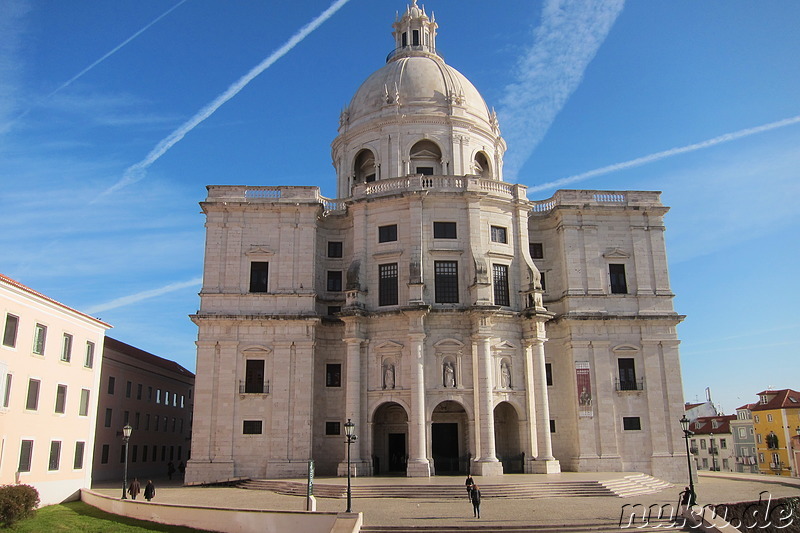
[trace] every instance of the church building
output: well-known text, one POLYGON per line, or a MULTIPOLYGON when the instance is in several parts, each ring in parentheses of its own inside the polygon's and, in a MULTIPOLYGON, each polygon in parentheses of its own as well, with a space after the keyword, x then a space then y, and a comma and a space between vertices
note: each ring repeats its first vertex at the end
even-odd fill
POLYGON ((239 478, 303 477, 312 459, 319 475, 347 474, 344 423, 353 422, 358 439, 351 447, 352 472, 358 476, 531 473, 637 471, 675 482, 685 477, 686 458, 679 421, 684 410, 676 327, 683 318, 674 311, 667 267, 663 217, 667 211, 658 192, 559 190, 549 199, 528 200, 524 184, 503 182, 504 143, 496 115, 466 77, 444 62, 436 47, 437 23, 414 1, 393 24, 394 49, 383 66, 366 79, 342 114, 331 152, 337 176, 337 199, 324 198, 313 186, 209 186, 203 208, 207 230, 200 310, 191 317, 199 327, 192 449, 185 482, 200 483, 239 478))

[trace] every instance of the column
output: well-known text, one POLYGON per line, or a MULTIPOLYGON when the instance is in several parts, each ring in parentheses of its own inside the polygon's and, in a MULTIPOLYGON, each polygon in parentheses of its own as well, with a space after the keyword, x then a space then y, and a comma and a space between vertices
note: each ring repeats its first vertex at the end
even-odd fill
POLYGON ((530 343, 531 357, 533 361, 534 380, 534 394, 536 405, 536 427, 538 455, 535 462, 531 464, 533 473, 557 473, 561 471, 559 461, 553 457, 550 427, 549 395, 547 389, 545 362, 544 343, 543 339, 532 339, 530 343))
MULTIPOLYGON (((362 459, 360 441, 366 428, 365 422, 361 415, 361 393, 362 389, 361 380, 361 348, 363 339, 355 337, 343 339, 346 344, 346 366, 344 374, 345 382, 345 404, 343 422, 349 419, 355 424, 355 432, 360 440, 352 444, 350 451, 352 475, 368 475, 367 463, 362 459)), ((343 461, 339 463, 337 471, 338 475, 347 476, 347 446, 346 442, 343 446, 343 461)))
POLYGON ((474 317, 473 330, 473 341, 477 346, 477 360, 473 372, 477 374, 475 382, 475 394, 477 406, 477 429, 479 446, 476 452, 477 457, 472 466, 472 473, 476 475, 499 475, 503 474, 503 468, 496 456, 495 429, 494 424, 494 394, 493 361, 491 349, 492 330, 493 324, 490 314, 482 313, 474 317))
POLYGON ((412 380, 410 405, 411 411, 408 425, 409 437, 409 457, 407 465, 407 477, 430 477, 430 465, 427 458, 426 435, 425 383, 424 376, 424 351, 423 346, 425 335, 420 333, 409 334, 410 353, 412 369, 411 374, 412 380))

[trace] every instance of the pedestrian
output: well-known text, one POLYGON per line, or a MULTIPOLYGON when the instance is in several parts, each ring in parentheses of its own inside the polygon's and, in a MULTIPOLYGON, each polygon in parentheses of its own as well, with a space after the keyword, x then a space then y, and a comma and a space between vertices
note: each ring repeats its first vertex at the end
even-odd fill
POLYGON ((137 478, 134 478, 134 479, 130 484, 128 488, 128 492, 133 500, 135 500, 141 489, 140 488, 140 483, 139 483, 137 478))
POLYGON ((169 461, 168 464, 167 468, 168 472, 168 479, 171 480, 172 476, 175 472, 175 467, 172 461, 169 461))
POLYGON ((185 464, 181 461, 178 466, 178 470, 182 478, 185 474, 185 464))
POLYGON ((470 494, 471 488, 474 483, 474 481, 470 473, 468 475, 465 481, 466 491, 468 496, 468 500, 470 498, 470 494))
POLYGON ((145 499, 149 502, 155 495, 155 489, 152 480, 148 480, 144 490, 144 495, 145 499))
POLYGON ((473 505, 474 517, 480 518, 480 512, 481 494, 479 488, 476 484, 473 484, 471 488, 470 494, 470 498, 473 505))

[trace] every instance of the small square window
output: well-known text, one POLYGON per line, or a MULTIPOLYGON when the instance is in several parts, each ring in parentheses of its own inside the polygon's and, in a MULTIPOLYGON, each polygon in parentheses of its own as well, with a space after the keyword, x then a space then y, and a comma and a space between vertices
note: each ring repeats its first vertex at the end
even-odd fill
POLYGON ((243 434, 262 434, 262 420, 243 420, 243 434))
POLYGON ((397 224, 392 225, 380 226, 378 229, 378 243, 397 241, 397 224))
POLYGON ((340 435, 341 433, 340 422, 336 421, 335 422, 327 421, 325 427, 325 435, 340 435))
POLYGON ((330 258, 343 258, 343 243, 340 241, 328 241, 328 247, 327 256, 330 258))
POLYGON ((457 227, 455 222, 434 222, 433 227, 434 239, 457 239, 457 227))
POLYGON ((341 387, 341 364, 326 364, 326 387, 341 387))
POLYGON ((532 259, 544 259, 543 247, 543 243, 529 243, 529 248, 530 254, 532 259))
POLYGON ((640 417, 623 417, 623 430, 641 430, 641 426, 640 417))
POLYGON ((342 271, 327 271, 327 291, 334 292, 342 292, 342 271))
POLYGON ((495 226, 491 226, 491 241, 498 243, 507 243, 507 231, 505 227, 495 226))

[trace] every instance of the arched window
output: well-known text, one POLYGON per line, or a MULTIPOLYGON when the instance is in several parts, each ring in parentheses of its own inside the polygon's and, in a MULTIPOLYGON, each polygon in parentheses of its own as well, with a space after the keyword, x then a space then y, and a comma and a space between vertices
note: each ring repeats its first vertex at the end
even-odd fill
POLYGON ((365 149, 359 152, 356 157, 354 163, 354 167, 355 183, 373 182, 376 178, 376 167, 374 154, 371 150, 365 149))
POLYGON ((422 140, 413 145, 410 151, 410 174, 435 175, 442 175, 441 166, 442 154, 438 145, 430 140, 422 140))
POLYGON ((492 173, 488 157, 484 152, 477 152, 474 159, 473 164, 475 174, 476 174, 484 178, 492 178, 492 173))

